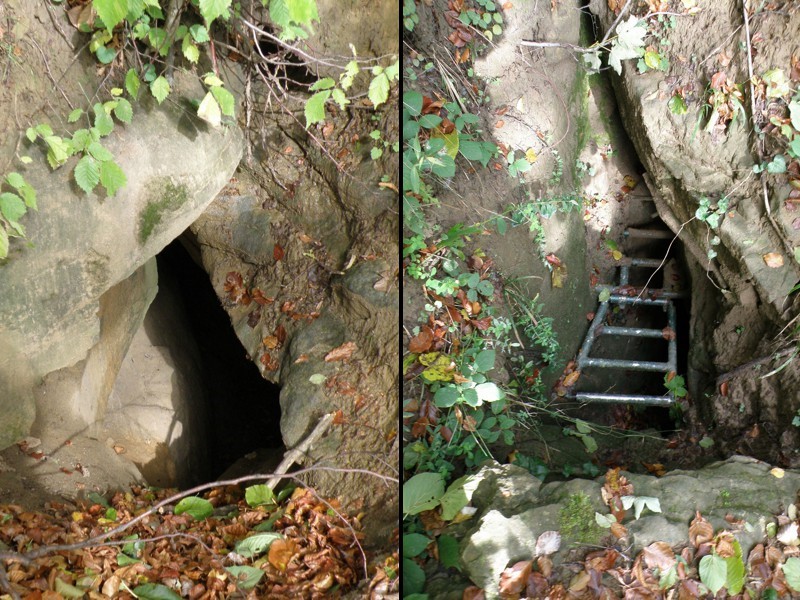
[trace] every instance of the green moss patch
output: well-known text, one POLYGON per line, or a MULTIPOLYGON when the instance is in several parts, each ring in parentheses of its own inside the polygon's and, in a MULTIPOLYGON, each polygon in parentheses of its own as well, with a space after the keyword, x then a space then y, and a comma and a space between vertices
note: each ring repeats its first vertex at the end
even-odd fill
POLYGON ((139 237, 140 243, 144 244, 152 234, 154 230, 161 222, 164 215, 180 208, 188 200, 188 191, 184 185, 176 185, 170 180, 166 180, 156 185, 150 200, 140 215, 139 230, 139 237))

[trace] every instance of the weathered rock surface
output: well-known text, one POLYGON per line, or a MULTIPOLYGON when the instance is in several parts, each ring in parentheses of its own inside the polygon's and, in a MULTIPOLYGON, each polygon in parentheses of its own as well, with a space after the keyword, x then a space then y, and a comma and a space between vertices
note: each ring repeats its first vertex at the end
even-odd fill
MULTIPOLYGON (((110 346, 98 348, 93 359, 87 359, 87 353, 102 340, 102 296, 144 264, 198 217, 235 170, 242 153, 242 134, 236 127, 213 130, 174 106, 144 102, 136 108, 136 117, 130 125, 119 125, 105 143, 127 175, 128 183, 114 198, 105 198, 102 193, 86 195, 76 188, 68 168, 52 172, 41 157, 25 169, 24 176, 38 190, 39 210, 25 218, 30 246, 17 240, 7 260, 0 266, 0 288, 11 291, 0 296, 0 335, 18 361, 29 364, 35 379, 85 360, 98 361, 95 374, 104 382, 81 387, 95 395, 78 399, 74 407, 87 425, 99 417, 116 370, 148 303, 133 307, 125 336, 121 330, 108 331, 110 346), (184 161, 176 161, 176 157, 192 157, 184 161)), ((118 312, 124 308, 119 302, 107 310, 109 318, 126 320, 118 312)), ((17 435, 14 430, 1 436, 0 446, 13 442, 17 435)), ((18 410, 30 413, 30 402, 18 401, 18 410)), ((84 374, 75 372, 72 376, 83 380, 84 374)))
MULTIPOLYGON (((633 555, 654 541, 663 541, 675 547, 688 544, 688 526, 698 510, 716 529, 733 529, 725 517, 730 514, 751 526, 734 532, 745 554, 765 536, 765 526, 789 504, 793 502, 800 484, 800 472, 786 471, 782 479, 770 474, 771 465, 748 457, 735 456, 727 460, 715 463, 695 471, 673 471, 660 478, 649 475, 624 473, 633 486, 635 496, 651 496, 659 500, 662 513, 654 513, 646 509, 637 521, 630 512, 624 523, 629 532, 633 555)), ((603 479, 591 480, 576 479, 542 485, 537 479, 519 467, 487 463, 475 476, 483 480, 473 495, 472 504, 479 509, 472 526, 461 541, 461 560, 464 571, 475 584, 485 589, 489 598, 497 598, 500 574, 510 563, 531 558, 538 536, 544 531, 560 529, 562 510, 571 495, 586 494, 594 510, 606 515, 609 511, 602 503, 600 492, 603 479)), ((562 546, 555 558, 556 562, 568 552, 575 540, 563 539, 562 546)), ((593 521, 593 513, 584 516, 593 521)))

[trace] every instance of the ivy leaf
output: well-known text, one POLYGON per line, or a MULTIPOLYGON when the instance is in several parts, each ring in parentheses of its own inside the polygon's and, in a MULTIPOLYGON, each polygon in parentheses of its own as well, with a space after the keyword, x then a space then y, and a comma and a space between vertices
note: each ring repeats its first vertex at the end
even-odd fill
POLYGON ((79 108, 77 108, 69 113, 68 118, 68 123, 73 123, 77 121, 82 115, 83 113, 83 109, 79 108))
POLYGON ((182 50, 183 54, 189 62, 195 64, 198 62, 200 53, 198 47, 192 43, 190 35, 183 38, 182 46, 182 50))
POLYGON ((140 86, 140 81, 135 69, 130 68, 126 74, 125 81, 125 87, 128 93, 134 100, 138 99, 138 94, 140 86))
POLYGON ((722 588, 726 581, 727 577, 727 564, 725 559, 715 554, 705 556, 701 559, 699 567, 700 578, 703 584, 707 586, 714 595, 722 588))
MULTIPOLYGON (((221 122, 221 113, 219 105, 211 92, 207 92, 198 109, 197 115, 212 126, 216 128, 220 126, 221 122)), ((221 89, 219 88, 211 88, 214 89, 221 89)))
POLYGON ((316 93, 307 100, 305 108, 305 115, 307 123, 307 127, 315 123, 325 121, 325 111, 324 106, 326 101, 331 95, 331 90, 324 90, 316 93))
POLYGON ((168 82, 165 77, 159 75, 150 85, 150 89, 153 96, 160 105, 167 96, 168 96, 171 90, 168 82))
POLYGON ((106 27, 108 31, 112 31, 125 17, 128 11, 128 4, 127 0, 93 0, 92 4, 98 15, 106 27))
POLYGON ((127 184, 127 179, 121 168, 113 161, 106 161, 100 164, 100 181, 106 190, 107 196, 114 196, 119 189, 127 184))
POLYGON ((129 101, 123 98, 119 98, 117 101, 117 104, 113 110, 116 117, 122 122, 129 124, 132 119, 132 107, 129 101))
POLYGON ((213 515, 214 509, 213 505, 208 500, 197 497, 185 497, 176 505, 174 511, 175 515, 179 515, 185 512, 197 520, 203 520, 213 515))
POLYGON ((609 65, 619 74, 621 74, 621 60, 636 58, 643 54, 644 38, 647 32, 647 29, 643 21, 632 15, 628 20, 619 24, 616 31, 617 36, 609 53, 608 60, 609 65))
POLYGON ((98 47, 95 51, 95 54, 98 60, 102 64, 110 64, 115 58, 117 54, 116 50, 103 45, 98 47))
POLYGON ((228 8, 230 8, 231 0, 199 0, 199 6, 201 14, 205 20, 207 25, 211 24, 216 18, 221 16, 227 21, 229 14, 228 8))
POLYGON ((75 167, 74 172, 75 180, 79 187, 88 195, 100 181, 100 171, 97 163, 90 155, 84 155, 75 167))
POLYGON ((390 83, 388 78, 384 71, 374 77, 370 84, 368 92, 368 96, 374 107, 377 108, 380 104, 384 103, 388 100, 390 83))
POLYGON ((226 570, 233 575, 236 580, 237 587, 248 590, 254 588, 259 582, 266 572, 258 568, 244 565, 246 566, 236 566, 226 567, 226 570))
POLYGON ((222 114, 232 117, 235 115, 235 100, 233 95, 226 89, 222 87, 212 87, 211 92, 219 104, 222 114))
POLYGON ((190 27, 189 30, 190 33, 195 42, 200 43, 208 42, 210 38, 209 37, 206 27, 200 24, 195 24, 190 27))

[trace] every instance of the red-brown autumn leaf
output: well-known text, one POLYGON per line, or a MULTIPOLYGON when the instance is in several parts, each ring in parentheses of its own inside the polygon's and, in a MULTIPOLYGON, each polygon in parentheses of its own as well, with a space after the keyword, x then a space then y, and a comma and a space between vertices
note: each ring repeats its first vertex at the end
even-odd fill
POLYGON ((784 262, 783 256, 778 253, 772 252, 763 255, 763 259, 768 267, 773 268, 778 268, 783 266, 784 262))
POLYGON ((265 353, 260 357, 260 361, 267 371, 273 371, 278 369, 279 365, 278 361, 273 358, 269 353, 265 353))
POLYGON ((665 327, 662 331, 662 338, 666 340, 674 340, 676 337, 675 331, 671 328, 669 327, 665 327))
POLYGON ((661 477, 665 475, 666 471, 664 465, 661 463, 650 463, 642 462, 642 465, 651 473, 657 477, 661 477))
POLYGON ((297 553, 298 547, 297 543, 293 540, 289 538, 277 539, 272 542, 269 549, 268 558, 271 565, 281 571, 285 571, 293 556, 297 553))
POLYGON ((560 259, 553 253, 550 253, 545 256, 545 260, 551 265, 554 267, 558 267, 562 265, 562 263, 560 259))
POLYGON ((576 370, 566 376, 563 381, 563 386, 568 388, 572 386, 576 383, 580 376, 581 371, 576 370))
POLYGON ((709 542, 713 539, 713 526, 697 511, 695 517, 690 524, 689 531, 689 538, 690 542, 695 548, 699 547, 702 543, 709 542))
POLYGON ((283 258, 285 253, 283 249, 278 243, 274 244, 273 253, 273 257, 275 261, 279 261, 283 258))
POLYGON ((508 597, 518 597, 526 586, 528 578, 532 568, 532 560, 518 562, 511 567, 504 570, 500 577, 499 590, 501 596, 508 597))
POLYGON ((643 558, 648 568, 658 568, 660 572, 664 573, 674 566, 676 562, 675 554, 671 547, 666 542, 658 541, 652 543, 642 550, 643 558))
POLYGON ((276 336, 271 335, 263 338, 262 342, 267 349, 273 350, 277 348, 279 344, 278 340, 276 336))
POLYGON ((251 294, 253 301, 262 306, 272 303, 275 299, 272 297, 265 297, 260 289, 254 288, 251 294))
POLYGON ((462 600, 485 600, 485 594, 484 590, 475 586, 469 586, 463 590, 462 596, 462 600))
POLYGON ((324 358, 325 362, 330 362, 349 359, 356 348, 355 342, 349 341, 330 351, 324 358))
POLYGON ((420 332, 409 341, 408 348, 409 352, 419 354, 427 352, 431 347, 433 340, 433 330, 428 326, 423 326, 420 332))

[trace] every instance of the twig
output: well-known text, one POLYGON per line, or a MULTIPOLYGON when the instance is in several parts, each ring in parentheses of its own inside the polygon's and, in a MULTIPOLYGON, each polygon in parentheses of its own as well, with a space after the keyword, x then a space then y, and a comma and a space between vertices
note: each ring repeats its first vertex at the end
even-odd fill
POLYGON ((778 359, 789 354, 795 350, 795 347, 791 347, 772 354, 755 359, 747 362, 717 377, 716 384, 718 388, 723 383, 737 376, 743 372, 752 368, 770 361, 778 359))
POLYGON ((274 489, 282 479, 281 475, 284 475, 292 465, 304 457, 305 453, 309 448, 313 444, 325 433, 332 423, 333 417, 333 413, 328 413, 322 417, 312 432, 302 441, 292 449, 286 452, 283 459, 274 471, 274 476, 269 479, 266 485, 271 489, 274 489))
POLYGON ((578 53, 582 53, 593 52, 597 50, 597 47, 592 47, 588 48, 564 42, 542 42, 523 40, 518 43, 522 46, 545 48, 563 48, 571 50, 578 53))
POLYGON ((37 49, 41 55, 46 69, 47 74, 53 84, 59 91, 66 101, 71 110, 74 110, 74 107, 68 97, 64 91, 58 84, 58 83, 53 76, 50 70, 50 68, 44 53, 39 45, 33 37, 30 37, 30 41, 37 49))

